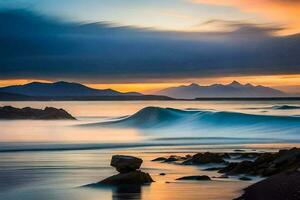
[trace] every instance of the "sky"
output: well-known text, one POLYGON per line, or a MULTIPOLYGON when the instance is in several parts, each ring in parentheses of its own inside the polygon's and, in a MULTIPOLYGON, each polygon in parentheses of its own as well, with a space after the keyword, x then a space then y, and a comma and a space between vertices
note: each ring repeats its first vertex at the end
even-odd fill
POLYGON ((171 86, 186 84, 193 82, 205 85, 216 83, 228 83, 233 80, 237 80, 243 83, 261 84, 277 88, 292 93, 300 93, 300 0, 220 0, 216 1, 208 0, 109 0, 0 0, 0 86, 26 83, 32 81, 56 81, 61 80, 79 82, 98 88, 110 88, 125 91, 149 92, 171 86))

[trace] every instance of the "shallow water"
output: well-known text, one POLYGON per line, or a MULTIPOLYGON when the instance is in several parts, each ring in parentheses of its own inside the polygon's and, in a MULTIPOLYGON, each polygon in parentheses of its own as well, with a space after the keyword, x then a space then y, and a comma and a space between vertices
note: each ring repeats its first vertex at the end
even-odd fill
MULTIPOLYGON (((229 199, 239 196, 242 188, 260 179, 254 177, 253 181, 239 181, 234 177, 227 179, 214 178, 212 182, 174 181, 179 177, 189 175, 201 175, 218 176, 216 172, 202 171, 206 166, 199 167, 151 162, 150 160, 160 156, 192 154, 201 151, 224 151, 229 152, 235 149, 241 149, 261 151, 274 151, 280 148, 299 146, 300 134, 300 124, 297 117, 293 118, 291 123, 278 123, 273 126, 268 123, 256 122, 246 126, 238 121, 225 127, 221 122, 222 118, 209 128, 207 124, 193 127, 195 122, 189 119, 189 123, 176 122, 177 127, 160 127, 156 129, 135 127, 116 127, 84 126, 79 125, 119 120, 120 117, 129 116, 143 108, 149 106, 169 107, 184 110, 218 112, 222 111, 227 112, 244 113, 252 115, 285 116, 289 117, 300 116, 300 109, 277 109, 281 105, 300 106, 300 101, 251 101, 247 102, 243 101, 171 101, 173 102, 159 101, 95 102, 0 102, 0 106, 9 105, 20 107, 27 107, 41 108, 48 106, 64 108, 79 120, 73 121, 40 121, 26 120, 0 121, 1 132, 0 137, 0 199, 11 200, 25 200, 46 199, 61 200, 130 199, 229 199), (112 154, 126 154, 138 156, 144 158, 143 169, 152 175, 156 182, 148 186, 137 188, 113 188, 89 189, 80 186, 98 181, 115 173, 114 169, 108 165, 112 154), (166 176, 158 176, 162 172, 166 173, 166 176)), ((146 115, 146 120, 150 119, 146 115)))

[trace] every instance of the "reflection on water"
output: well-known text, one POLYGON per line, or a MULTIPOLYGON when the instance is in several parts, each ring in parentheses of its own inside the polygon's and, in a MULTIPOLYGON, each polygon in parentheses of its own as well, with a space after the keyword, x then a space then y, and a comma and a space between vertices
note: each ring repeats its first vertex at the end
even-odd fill
POLYGON ((117 187, 113 189, 112 196, 112 200, 138 200, 142 199, 142 190, 140 185, 120 185, 122 186, 117 186, 117 187))

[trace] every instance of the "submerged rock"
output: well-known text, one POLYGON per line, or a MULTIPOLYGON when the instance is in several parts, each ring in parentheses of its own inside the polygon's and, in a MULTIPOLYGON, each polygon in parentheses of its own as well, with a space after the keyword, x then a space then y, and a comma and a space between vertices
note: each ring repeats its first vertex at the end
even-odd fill
POLYGON ((22 108, 17 108, 10 106, 3 106, 5 107, 0 107, 0 119, 11 119, 9 120, 18 119, 22 119, 43 120, 53 120, 68 119, 75 120, 75 118, 63 109, 59 109, 51 107, 47 107, 44 109, 36 109, 28 107, 22 108))
POLYGON ((134 171, 140 168, 141 165, 143 161, 142 159, 132 156, 118 155, 114 155, 111 160, 111 166, 115 167, 118 172, 122 173, 126 173, 134 171))
POLYGON ((211 180, 209 176, 204 175, 200 175, 198 176, 186 176, 179 178, 175 179, 178 180, 192 180, 203 181, 207 181, 211 180))

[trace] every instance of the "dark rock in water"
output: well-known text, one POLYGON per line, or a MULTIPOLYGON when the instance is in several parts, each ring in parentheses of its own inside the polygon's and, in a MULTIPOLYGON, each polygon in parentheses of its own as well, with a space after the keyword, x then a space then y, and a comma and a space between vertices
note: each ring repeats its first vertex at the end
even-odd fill
POLYGON ((230 175, 237 174, 245 174, 249 173, 252 169, 253 165, 253 162, 251 161, 243 161, 239 163, 231 163, 226 167, 218 171, 221 173, 232 174, 230 175))
POLYGON ((171 156, 167 158, 164 162, 172 162, 185 160, 187 158, 183 157, 174 155, 171 155, 171 156))
POLYGON ((122 173, 126 173, 134 171, 140 168, 141 164, 142 164, 143 160, 139 158, 131 156, 119 155, 114 155, 111 160, 111 166, 115 167, 118 172, 122 173))
POLYGON ((202 181, 206 181, 211 180, 209 176, 203 175, 199 176, 186 176, 179 178, 175 179, 178 180, 193 180, 202 181))
POLYGON ((278 154, 280 155, 272 162, 276 165, 282 165, 286 163, 287 162, 291 162, 295 161, 300 158, 300 149, 296 148, 293 148, 289 150, 280 150, 278 154))
POLYGON ((97 183, 95 183, 87 185, 89 187, 97 187, 107 185, 114 185, 118 186, 125 185, 138 185, 149 184, 153 182, 154 182, 151 176, 147 173, 137 170, 138 171, 134 171, 126 173, 120 173, 116 175, 111 176, 97 183))
POLYGON ((247 174, 252 175, 269 176, 283 172, 288 171, 292 171, 298 169, 300 165, 300 148, 293 148, 288 150, 282 150, 277 153, 264 153, 260 155, 253 161, 243 161, 239 163, 230 163, 225 167, 219 171, 220 173, 233 174, 247 174))
POLYGON ((253 179, 250 178, 245 176, 243 176, 238 179, 244 181, 249 181, 253 179))
POLYGON ((244 194, 240 197, 235 200, 299 200, 300 198, 300 172, 298 171, 293 171, 291 172, 284 172, 270 177, 264 180, 254 184, 246 188, 244 194))
POLYGON ((22 119, 43 120, 57 120, 66 119, 75 120, 75 118, 63 109, 59 109, 51 107, 47 107, 43 110, 44 109, 36 109, 28 107, 22 108, 17 108, 10 106, 3 106, 5 107, 0 107, 0 119, 8 119, 12 120, 17 119, 22 119))
POLYGON ((221 154, 215 153, 206 152, 204 153, 198 153, 192 156, 193 157, 183 162, 182 164, 201 164, 218 163, 225 163, 225 160, 224 162, 223 158, 225 154, 221 154))
POLYGON ((142 159, 135 157, 131 156, 119 155, 113 155, 112 158, 111 162, 111 166, 115 167, 120 173, 116 175, 111 176, 97 183, 91 184, 86 186, 93 187, 95 187, 105 185, 115 185, 119 186, 126 185, 137 185, 148 184, 152 182, 154 182, 151 176, 147 173, 141 171, 136 169, 139 169, 143 161, 142 159))
POLYGON ((150 161, 164 161, 168 159, 164 157, 159 157, 157 158, 156 158, 150 161))
POLYGON ((103 180, 98 183, 96 183, 96 185, 100 184, 111 185, 118 185, 129 184, 133 184, 137 185, 146 184, 154 182, 151 176, 147 173, 137 170, 138 171, 133 171, 126 173, 122 173, 115 175, 114 175, 103 180))

